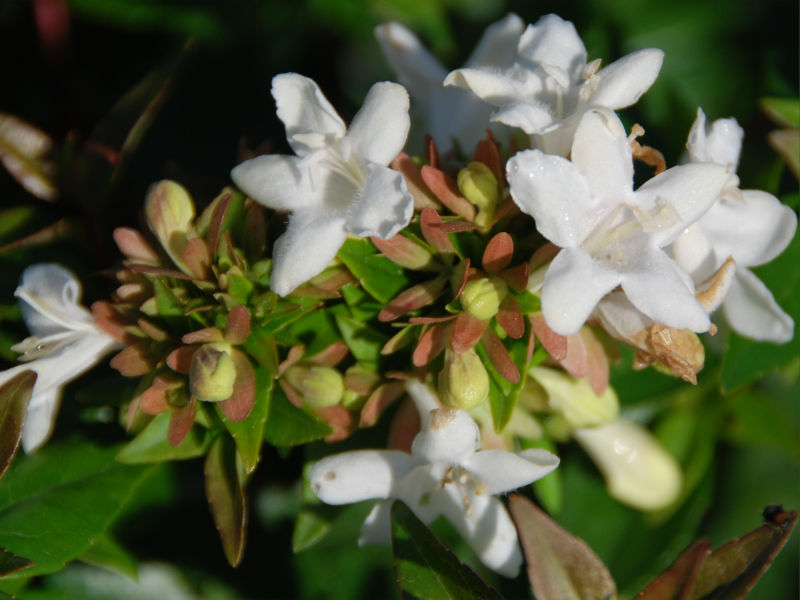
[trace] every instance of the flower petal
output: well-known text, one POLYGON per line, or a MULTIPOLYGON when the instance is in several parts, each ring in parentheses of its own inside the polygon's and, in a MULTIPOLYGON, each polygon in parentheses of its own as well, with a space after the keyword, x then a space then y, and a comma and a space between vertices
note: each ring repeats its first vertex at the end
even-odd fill
POLYGON ((249 196, 264 206, 281 211, 291 211, 318 205, 320 201, 319 194, 314 192, 309 179, 309 170, 297 167, 301 159, 294 156, 276 155, 262 155, 246 161, 235 167, 231 172, 231 177, 235 184, 249 196))
POLYGON ((21 299, 20 307, 28 330, 37 337, 43 337, 67 330, 76 331, 92 331, 96 329, 91 313, 79 304, 82 292, 80 282, 72 272, 60 265, 52 263, 30 265, 23 273, 19 285, 14 294, 21 299))
POLYGON ((702 109, 698 107, 696 119, 691 128, 686 145, 691 162, 712 162, 722 165, 734 173, 737 169, 744 131, 733 118, 716 120, 712 123, 711 130, 707 132, 705 115, 702 109))
POLYGON ((490 495, 501 494, 528 484, 543 477, 555 469, 559 463, 559 457, 545 450, 534 449, 523 452, 518 455, 502 450, 483 450, 474 454, 460 463, 474 475, 487 487, 486 493, 490 495))
POLYGON ((61 394, 61 387, 53 387, 33 394, 29 403, 25 419, 22 442, 23 449, 27 453, 31 453, 44 445, 51 435, 55 424, 55 419, 59 406, 61 394))
POLYGON ((325 147, 334 141, 343 138, 346 132, 346 126, 314 81, 307 77, 294 73, 282 73, 273 78, 271 91, 276 103, 278 116, 285 125, 288 142, 296 154, 301 157, 311 152, 325 147))
POLYGON ((532 101, 528 102, 516 102, 506 105, 495 112, 492 116, 492 121, 502 123, 510 127, 518 127, 530 135, 539 134, 554 124, 556 119, 547 105, 532 101))
POLYGON ((317 496, 325 503, 338 505, 351 503, 374 498, 387 498, 394 495, 394 489, 404 476, 415 466, 421 464, 419 460, 404 452, 396 450, 358 450, 329 456, 315 463, 310 472, 311 487, 317 496))
POLYGON ((441 89, 443 81, 447 73, 443 66, 439 62, 422 44, 414 33, 399 23, 391 22, 377 26, 373 31, 385 58, 401 83, 408 88, 411 94, 421 99, 429 98, 441 89))
POLYGON ((627 107, 637 102, 641 95, 651 87, 660 72, 664 57, 664 52, 659 49, 650 48, 634 52, 612 63, 598 72, 595 76, 599 81, 589 101, 591 104, 603 106, 615 110, 627 107))
POLYGON ((524 27, 524 23, 520 17, 513 13, 509 13, 506 17, 489 25, 486 29, 478 44, 466 62, 466 67, 483 67, 504 68, 509 67, 513 64, 519 39, 524 27))
POLYGON ((388 82, 381 82, 373 85, 370 89, 361 108, 352 120, 346 138, 350 145, 351 152, 362 159, 386 166, 399 154, 405 144, 410 126, 409 107, 409 97, 407 91, 399 84, 388 82))
POLYGON ((659 209, 651 235, 656 244, 662 247, 670 243, 689 225, 706 213, 722 193, 732 177, 724 167, 710 163, 697 163, 673 167, 661 173, 648 181, 635 192, 637 202, 650 210, 659 209))
POLYGON ((711 208, 698 223, 713 245, 718 261, 722 261, 732 255, 738 266, 743 267, 757 266, 770 261, 780 254, 788 245, 794 237, 797 227, 797 213, 770 194, 757 190, 745 190, 739 194, 727 194, 711 208))
POLYGON ((677 329, 690 329, 696 332, 706 332, 710 326, 710 321, 701 304, 696 300, 691 282, 679 266, 662 251, 644 239, 629 250, 627 255, 629 262, 626 269, 622 274, 622 288, 633 305, 658 323, 677 329))
POLYGON ((361 529, 358 541, 358 546, 373 545, 391 545, 392 541, 391 522, 391 508, 392 500, 377 502, 365 519, 361 529))
POLYGON ((633 165, 631 148, 624 127, 618 117, 610 111, 591 110, 584 114, 576 131, 572 147, 571 159, 588 184, 590 194, 605 201, 594 210, 611 210, 632 194, 633 174, 633 165))
POLYGON ((582 41, 578 35, 572 22, 565 20, 553 13, 542 17, 533 25, 529 25, 521 37, 518 48, 518 56, 517 61, 531 69, 538 65, 545 65, 558 68, 569 74, 571 80, 575 80, 586 62, 587 54, 582 41))
POLYGON ((470 68, 463 68, 455 70, 448 74, 444 81, 444 86, 453 86, 471 91, 483 101, 496 107, 500 107, 522 100, 524 95, 519 82, 512 75, 484 69, 470 68))
POLYGON ((413 196, 408 192, 405 179, 401 173, 375 163, 367 164, 367 178, 366 185, 354 199, 348 208, 345 218, 347 231, 359 237, 375 236, 384 239, 389 239, 405 227, 409 222, 413 213, 413 196))
POLYGON ((273 248, 274 265, 270 283, 272 290, 280 296, 285 296, 301 284, 323 271, 334 257, 346 239, 345 219, 320 215, 315 211, 299 211, 292 214, 286 231, 276 241, 273 248))
POLYGON ((543 314, 549 327, 558 334, 569 335, 578 331, 601 298, 616 287, 623 280, 619 273, 605 267, 593 259, 580 248, 565 248, 553 260, 545 276, 541 297, 543 314))
POLYGON ((792 318, 780 308, 769 289, 750 271, 744 268, 737 268, 730 288, 722 306, 723 311, 732 328, 739 334, 756 340, 783 343, 790 341, 794 335, 794 324, 792 318))
POLYGON ((590 231, 591 222, 589 217, 593 208, 593 203, 587 183, 574 164, 562 157, 545 154, 538 150, 527 150, 516 154, 507 162, 507 176, 512 197, 521 210, 534 218, 537 230, 556 245, 564 247, 576 247, 590 231))

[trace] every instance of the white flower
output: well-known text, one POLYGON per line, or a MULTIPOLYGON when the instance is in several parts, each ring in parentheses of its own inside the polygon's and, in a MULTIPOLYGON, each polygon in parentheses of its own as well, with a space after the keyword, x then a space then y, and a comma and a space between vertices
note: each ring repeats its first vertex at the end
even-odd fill
POLYGON ((118 347, 118 343, 110 336, 97 327, 90 312, 80 304, 81 285, 74 275, 62 266, 54 264, 40 264, 27 267, 14 294, 20 299, 23 318, 32 335, 13 347, 14 351, 22 353, 22 360, 31 361, 0 373, 0 384, 4 383, 21 371, 34 370, 37 377, 27 411, 22 443, 26 452, 34 451, 45 443, 52 432, 62 387, 98 363, 104 355, 118 347))
POLYGON ((668 245, 690 224, 696 220, 710 207, 730 177, 724 168, 713 164, 693 164, 674 167, 654 177, 636 191, 632 190, 633 170, 631 149, 622 124, 611 111, 595 109, 586 113, 576 131, 570 161, 535 149, 519 153, 506 163, 511 195, 521 210, 534 217, 538 231, 562 249, 549 266, 542 285, 541 296, 543 313, 550 329, 567 336, 578 331, 601 298, 619 285, 636 308, 655 321, 674 328, 705 331, 711 326, 707 314, 695 297, 691 279, 661 248, 668 245))
POLYGON ((682 490, 683 478, 679 464, 659 443, 648 430, 638 425, 620 418, 609 423, 596 427, 576 429, 573 433, 573 437, 591 457, 605 478, 609 494, 621 502, 641 510, 654 510, 666 507, 676 500, 682 490))
POLYGON ((534 25, 529 25, 520 38, 514 66, 504 70, 489 67, 460 69, 448 74, 445 84, 471 90, 485 102, 497 108, 492 119, 534 135, 533 144, 546 152, 564 156, 568 154, 574 132, 584 112, 591 107, 604 107, 614 110, 633 105, 655 80, 663 62, 663 51, 656 49, 643 49, 628 55, 599 70, 599 59, 587 64, 586 50, 572 23, 552 14, 543 17, 534 25))
POLYGON ((286 232, 277 240, 273 249, 274 267, 271 278, 271 287, 278 295, 285 295, 326 268, 349 234, 361 237, 375 236, 387 240, 408 224, 413 211, 413 201, 402 174, 386 167, 403 148, 410 127, 408 94, 402 86, 390 82, 377 83, 369 90, 363 106, 353 119, 349 131, 313 80, 297 74, 287 73, 276 76, 272 82, 272 93, 276 101, 278 115, 286 128, 288 142, 297 156, 272 155, 260 156, 238 165, 231 174, 235 183, 258 202, 273 209, 291 212, 286 232))
MULTIPOLYGON (((758 340, 777 342, 787 342, 793 338, 793 319, 779 307, 770 291, 748 268, 769 262, 786 248, 794 236, 797 226, 797 214, 767 192, 729 187, 705 215, 676 239, 672 247, 672 253, 678 263, 699 283, 718 268, 730 255, 736 263, 735 274, 721 307, 732 328, 740 334, 758 340)), ((703 110, 698 109, 697 117, 689 134, 687 145, 691 162, 708 161, 723 165, 732 173, 736 172, 743 133, 735 119, 722 119, 714 121, 707 132, 703 110)))
MULTIPOLYGON (((436 141, 440 152, 450 151, 454 138, 465 152, 470 152, 477 142, 485 136, 492 108, 466 90, 442 87, 447 71, 410 30, 394 21, 375 27, 375 34, 385 58, 397 75, 399 81, 407 87, 424 119, 423 127, 436 141)), ((488 27, 466 64, 469 68, 509 68, 513 63, 518 40, 523 29, 523 21, 516 15, 512 13, 488 27)))
MULTIPOLYGON (((406 387, 417 405, 422 421, 422 429, 413 442, 411 454, 390 450, 367 450, 348 452, 328 457, 315 464, 311 472, 311 486, 320 499, 329 504, 346 504, 374 498, 403 500, 422 521, 428 523, 444 515, 467 541, 485 565, 506 576, 516 576, 522 561, 515 528, 503 504, 494 496, 530 483, 546 475, 558 465, 559 459, 548 451, 531 449, 515 454, 500 450, 480 450, 479 427, 465 411, 441 408, 430 389, 419 381, 410 381, 406 387)), ((390 512, 391 500, 376 504, 362 527, 360 544, 386 544, 391 542, 390 512)))

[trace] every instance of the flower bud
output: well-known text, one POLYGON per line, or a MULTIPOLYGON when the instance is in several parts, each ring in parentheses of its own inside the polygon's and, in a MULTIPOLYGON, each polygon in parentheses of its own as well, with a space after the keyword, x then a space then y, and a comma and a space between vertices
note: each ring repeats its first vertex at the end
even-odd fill
POLYGON ((607 387, 605 391, 601 396, 597 396, 587 381, 582 378, 576 378, 557 370, 540 367, 532 367, 528 373, 545 389, 548 396, 548 403, 551 410, 559 415, 573 428, 590 427, 606 424, 616 418, 619 410, 619 405, 617 396, 612 387, 607 387))
POLYGON ((487 400, 489 395, 489 379, 485 367, 476 352, 472 349, 460 354, 448 349, 445 353, 445 362, 443 370, 439 373, 438 382, 440 397, 446 406, 468 410, 487 400))
POLYGON ((474 222, 481 228, 486 228, 490 226, 500 199, 497 180, 488 166, 480 162, 472 162, 459 172, 457 178, 457 183, 462 195, 478 208, 478 213, 474 222))
POLYGON ((191 361, 189 376, 190 380, 190 389, 193 396, 201 401, 218 402, 227 399, 232 395, 237 374, 234 362, 230 353, 230 345, 223 343, 208 343, 200 347, 194 354, 191 361))
POLYGON ((508 291, 507 284, 501 279, 497 277, 481 278, 470 281, 466 284, 460 298, 463 309, 475 318, 482 320, 488 320, 496 315, 502 302, 508 291))
POLYGON ((336 405, 342 400, 345 391, 343 378, 339 371, 331 367, 315 365, 296 364, 288 368, 283 375, 287 383, 293 387, 303 398, 304 402, 310 406, 321 408, 336 405))
POLYGON ((195 216, 195 208, 193 202, 186 189, 172 181, 165 180, 153 185, 149 190, 145 206, 146 217, 149 226, 174 263, 187 273, 188 271, 183 257, 188 239, 194 236, 192 224, 195 216))

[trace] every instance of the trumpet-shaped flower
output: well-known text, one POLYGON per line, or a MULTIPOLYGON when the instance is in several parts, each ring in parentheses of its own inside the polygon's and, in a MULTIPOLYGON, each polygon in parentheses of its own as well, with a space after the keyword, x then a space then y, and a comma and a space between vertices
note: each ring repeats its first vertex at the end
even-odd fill
POLYGON ((541 290, 542 310, 547 323, 556 334, 569 335, 579 330, 600 299, 620 285, 633 306, 655 321, 677 329, 707 330, 711 324, 701 304, 695 299, 693 283, 687 274, 662 250, 711 206, 729 179, 729 174, 723 167, 709 163, 678 166, 663 172, 633 191, 632 151, 622 123, 611 111, 596 109, 586 113, 577 129, 571 152, 572 161, 536 150, 518 153, 506 163, 511 195, 521 210, 534 217, 538 232, 563 249, 555 256, 546 272, 541 290))
POLYGON ((32 335, 13 347, 14 351, 22 353, 22 360, 30 361, 0 373, 0 385, 23 370, 34 370, 37 376, 27 411, 22 442, 25 452, 34 451, 45 443, 52 432, 62 387, 98 363, 102 357, 118 347, 118 343, 96 325, 91 313, 80 304, 81 285, 72 273, 59 264, 41 264, 27 267, 14 294, 20 299, 23 318, 32 335))
MULTIPOLYGON (((465 151, 469 151, 485 134, 492 108, 466 90, 442 87, 447 71, 410 30, 393 21, 376 27, 375 34, 385 58, 397 75, 398 79, 410 92, 423 118, 423 129, 429 132, 436 141, 440 151, 447 152, 455 139, 465 151)), ((466 64, 467 68, 489 68, 504 69, 512 66, 518 41, 524 26, 522 20, 512 13, 488 27, 466 64)))
POLYGON ((587 64, 586 50, 572 23, 550 13, 533 25, 529 25, 520 38, 514 65, 504 70, 488 66, 458 69, 447 76, 445 85, 469 89, 483 101, 496 108, 492 120, 522 129, 533 136, 535 145, 546 152, 567 156, 574 132, 586 109, 599 106, 614 110, 633 105, 656 79, 663 61, 663 51, 656 49, 643 49, 628 55, 601 69, 599 59, 587 64))
MULTIPOLYGON (((485 565, 506 576, 516 576, 522 561, 515 528, 503 504, 494 496, 535 481, 556 468, 560 459, 545 450, 528 450, 515 454, 500 450, 480 450, 479 427, 464 410, 441 408, 430 389, 419 381, 409 381, 406 387, 417 405, 422 421, 422 429, 413 441, 411 454, 394 450, 366 450, 347 452, 325 458, 314 465, 311 472, 311 487, 322 501, 331 504, 343 504, 378 498, 403 500, 422 521, 428 523, 440 516, 446 517, 467 541, 485 565)), ((390 543, 390 500, 375 505, 361 529, 360 545, 390 543)))
MULTIPOLYGON (((797 227, 797 215, 774 196, 760 190, 741 190, 730 186, 705 215, 676 239, 672 246, 672 253, 678 263, 698 282, 708 277, 729 257, 733 257, 736 267, 732 282, 722 303, 722 310, 732 328, 741 334, 754 339, 775 342, 787 342, 793 338, 793 319, 780 308, 769 290, 748 268, 769 262, 784 250, 793 238, 797 227)), ((690 132, 687 145, 691 162, 708 161, 723 165, 732 173, 736 172, 743 133, 735 119, 717 119, 707 131, 704 112, 698 108, 697 117, 690 132)))
POLYGON ((413 211, 413 201, 402 175, 386 166, 403 149, 410 125, 408 94, 402 86, 388 82, 376 83, 369 91, 363 105, 348 129, 315 83, 309 78, 293 73, 277 75, 272 82, 272 94, 276 101, 278 115, 286 128, 287 140, 297 156, 269 155, 256 157, 235 167, 231 174, 235 183, 255 200, 270 208, 291 212, 286 232, 277 240, 273 249, 274 266, 270 286, 278 295, 285 295, 323 270, 335 256, 347 236, 390 238, 408 224, 413 211))

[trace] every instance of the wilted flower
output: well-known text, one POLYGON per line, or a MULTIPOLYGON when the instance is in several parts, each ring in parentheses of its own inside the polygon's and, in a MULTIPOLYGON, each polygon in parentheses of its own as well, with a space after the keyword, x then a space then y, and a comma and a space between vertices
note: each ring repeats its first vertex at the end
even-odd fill
MULTIPOLYGON (((423 427, 414 440, 411 454, 395 450, 366 450, 347 452, 322 459, 313 466, 310 477, 312 488, 322 501, 331 504, 345 504, 373 498, 400 499, 423 521, 428 523, 444 515, 468 542, 484 564, 505 576, 516 576, 522 561, 515 529, 503 504, 493 496, 528 484, 546 475, 558 465, 559 458, 544 450, 528 450, 515 454, 500 450, 480 450, 479 427, 465 411, 441 408, 428 386, 412 379, 406 387, 418 406, 423 427)), ((361 530, 360 544, 384 544, 390 541, 390 499, 376 505, 368 516, 361 530)))

